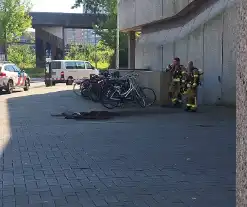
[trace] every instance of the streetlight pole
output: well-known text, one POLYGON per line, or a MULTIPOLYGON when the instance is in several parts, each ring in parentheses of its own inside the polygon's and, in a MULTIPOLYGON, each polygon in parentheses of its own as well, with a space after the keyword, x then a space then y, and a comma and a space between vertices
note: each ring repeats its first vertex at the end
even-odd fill
POLYGON ((95 45, 95 58, 94 56, 95 60, 95 66, 97 70, 97 44, 96 33, 94 30, 94 37, 95 43, 94 41, 95 45))
POLYGON ((119 19, 119 6, 120 0, 117 0, 117 22, 116 37, 116 69, 119 69, 119 42, 120 44, 119 39, 120 35, 119 28, 119 22, 120 24, 119 19))

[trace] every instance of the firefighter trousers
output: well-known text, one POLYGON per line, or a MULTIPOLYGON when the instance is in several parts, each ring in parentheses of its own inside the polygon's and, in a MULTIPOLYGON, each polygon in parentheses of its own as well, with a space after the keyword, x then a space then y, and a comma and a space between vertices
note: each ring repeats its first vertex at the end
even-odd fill
POLYGON ((180 82, 172 82, 169 88, 169 90, 170 98, 173 104, 175 104, 179 102, 181 102, 181 87, 180 82))
POLYGON ((187 92, 186 105, 187 109, 196 110, 197 108, 197 87, 193 88, 189 88, 187 92))

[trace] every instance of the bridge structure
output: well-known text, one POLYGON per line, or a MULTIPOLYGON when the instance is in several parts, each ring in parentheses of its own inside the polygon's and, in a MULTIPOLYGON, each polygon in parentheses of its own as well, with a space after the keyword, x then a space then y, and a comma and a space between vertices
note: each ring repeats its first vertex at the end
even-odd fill
POLYGON ((65 43, 65 28, 89 29, 93 29, 93 25, 106 20, 107 16, 103 14, 89 14, 67 13, 63 13, 41 12, 31 12, 29 13, 32 18, 32 26, 35 30, 35 36, 36 58, 36 63, 37 67, 41 67, 41 68, 45 67, 45 51, 50 49, 51 53, 52 59, 61 59, 64 57, 65 43))

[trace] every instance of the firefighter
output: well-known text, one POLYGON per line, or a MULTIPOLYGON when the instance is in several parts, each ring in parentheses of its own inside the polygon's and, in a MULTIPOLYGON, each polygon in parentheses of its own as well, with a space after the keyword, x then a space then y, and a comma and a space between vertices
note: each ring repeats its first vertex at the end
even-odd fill
POLYGON ((172 80, 169 89, 169 97, 171 100, 173 105, 178 105, 182 103, 182 77, 186 70, 184 66, 180 64, 180 60, 177 56, 173 59, 173 63, 167 66, 166 70, 167 72, 171 72, 172 78, 172 80))
POLYGON ((191 60, 188 64, 187 73, 185 82, 186 88, 183 93, 187 96, 185 100, 186 100, 186 111, 194 111, 194 113, 197 109, 197 93, 198 87, 201 83, 200 84, 200 79, 202 74, 200 70, 198 68, 194 67, 194 65, 192 61, 191 60))

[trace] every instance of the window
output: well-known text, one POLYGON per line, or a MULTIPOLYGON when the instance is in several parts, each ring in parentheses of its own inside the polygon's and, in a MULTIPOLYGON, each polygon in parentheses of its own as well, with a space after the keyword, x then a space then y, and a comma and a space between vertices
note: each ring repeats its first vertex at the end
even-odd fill
POLYGON ((79 61, 77 61, 76 64, 76 69, 85 69, 85 62, 79 61))
POLYGON ((5 65, 4 67, 6 71, 13 72, 15 72, 13 67, 11 66, 13 65, 5 65))
POLYGON ((66 64, 65 65, 66 69, 76 69, 76 63, 73 61, 68 61, 64 63, 66 64))
POLYGON ((13 67, 15 72, 21 72, 21 69, 16 66, 17 65, 12 65, 12 67, 13 67))
POLYGON ((51 69, 61 69, 61 62, 59 61, 55 61, 51 62, 51 69))
POLYGON ((87 69, 94 69, 94 67, 88 62, 86 62, 86 65, 87 69))
POLYGON ((69 62, 65 62, 66 68, 67 69, 85 69, 85 63, 82 61, 67 61, 69 62))

